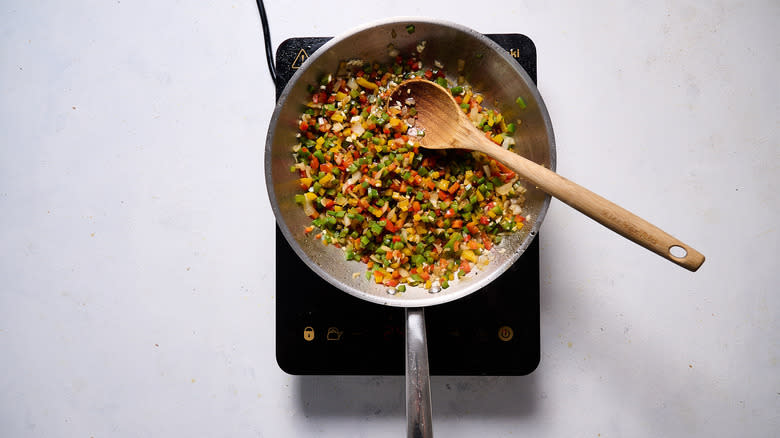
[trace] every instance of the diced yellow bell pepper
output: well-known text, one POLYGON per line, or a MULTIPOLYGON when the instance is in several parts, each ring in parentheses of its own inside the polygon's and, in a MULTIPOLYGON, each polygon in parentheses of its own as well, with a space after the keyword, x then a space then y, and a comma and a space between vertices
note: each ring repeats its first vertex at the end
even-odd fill
POLYGON ((346 119, 345 118, 344 114, 338 111, 337 111, 331 116, 331 120, 335 121, 336 122, 342 122, 346 119))
POLYGON ((439 183, 439 188, 442 190, 447 190, 447 189, 449 185, 449 181, 447 180, 441 180, 439 183))
POLYGON ((308 177, 300 178, 300 180, 299 181, 301 185, 306 187, 307 188, 311 186, 313 182, 313 179, 308 177))
POLYGON ((323 145, 325 140, 324 137, 320 136, 322 137, 318 137, 316 141, 316 147, 317 149, 321 149, 322 145, 323 145))
POLYGON ((321 179, 320 177, 319 183, 323 185, 326 185, 335 179, 334 175, 331 173, 326 173, 321 179))
POLYGON ((369 81, 362 77, 357 77, 356 81, 361 87, 373 90, 377 90, 379 88, 376 84, 369 81))
POLYGON ((464 259, 470 262, 474 262, 478 261, 476 256, 472 250, 466 249, 468 250, 463 250, 461 254, 461 259, 464 259))
POLYGON ((312 201, 316 200, 317 196, 315 193, 311 192, 306 192, 304 195, 307 200, 312 201))

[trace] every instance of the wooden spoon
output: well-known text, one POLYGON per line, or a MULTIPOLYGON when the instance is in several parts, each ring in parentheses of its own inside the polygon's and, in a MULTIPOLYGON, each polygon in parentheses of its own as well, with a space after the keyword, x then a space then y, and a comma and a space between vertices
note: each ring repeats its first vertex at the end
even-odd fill
POLYGON ((404 105, 412 97, 417 113, 416 128, 424 130, 424 136, 417 138, 421 146, 431 149, 466 149, 479 151, 496 159, 545 192, 562 201, 617 233, 691 271, 696 271, 706 258, 699 252, 650 223, 619 206, 570 181, 550 170, 496 144, 486 138, 483 132, 476 128, 460 108, 448 90, 433 82, 420 78, 405 80, 392 92, 390 103, 399 101, 404 105))

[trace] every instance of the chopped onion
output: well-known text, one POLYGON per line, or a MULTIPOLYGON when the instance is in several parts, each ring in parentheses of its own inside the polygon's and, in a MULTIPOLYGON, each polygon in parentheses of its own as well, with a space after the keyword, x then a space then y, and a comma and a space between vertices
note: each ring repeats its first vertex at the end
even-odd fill
POLYGON ((395 48, 393 44, 390 44, 387 46, 388 50, 388 56, 392 57, 390 58, 395 58, 400 53, 398 49, 395 48))
POLYGON ((434 208, 437 208, 438 206, 438 192, 436 191, 432 191, 434 192, 430 195, 430 199, 429 200, 431 204, 434 208))
POLYGON ((479 111, 476 105, 471 108, 469 115, 470 120, 476 125, 477 125, 481 124, 484 118, 484 117, 479 111))
POLYGON ((365 130, 360 122, 359 121, 357 122, 353 122, 351 126, 351 131, 355 134, 359 136, 363 134, 365 130))
POLYGON ((304 202, 303 206, 304 212, 307 216, 311 216, 315 214, 316 210, 313 205, 311 200, 304 196, 304 202))
POLYGON ((364 65, 364 61, 358 58, 355 58, 348 61, 347 60, 346 66, 350 68, 360 68, 364 65))
POLYGON ((346 180, 342 186, 342 193, 346 192, 347 188, 357 183, 360 179, 362 175, 362 174, 359 170, 354 173, 353 173, 351 177, 346 180))
POLYGON ((513 183, 514 182, 509 182, 505 184, 496 188, 495 189, 496 193, 500 195, 505 195, 509 194, 512 189, 513 183))
POLYGON ((397 220, 397 216, 395 212, 396 211, 396 207, 393 207, 389 212, 387 215, 388 219, 394 222, 397 220))
POLYGON ((516 144, 514 138, 510 137, 506 136, 508 137, 504 137, 504 138, 501 145, 503 147, 506 149, 508 149, 516 144))

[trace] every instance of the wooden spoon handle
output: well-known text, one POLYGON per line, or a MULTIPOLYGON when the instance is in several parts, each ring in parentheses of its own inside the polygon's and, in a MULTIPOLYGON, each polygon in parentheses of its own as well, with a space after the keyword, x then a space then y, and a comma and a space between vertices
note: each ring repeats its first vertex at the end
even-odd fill
POLYGON ((490 145, 480 145, 480 150, 498 160, 545 192, 569 205, 617 233, 677 264, 691 271, 696 271, 706 259, 703 255, 694 249, 638 216, 600 196, 544 167, 537 164, 515 153, 490 143, 490 145))

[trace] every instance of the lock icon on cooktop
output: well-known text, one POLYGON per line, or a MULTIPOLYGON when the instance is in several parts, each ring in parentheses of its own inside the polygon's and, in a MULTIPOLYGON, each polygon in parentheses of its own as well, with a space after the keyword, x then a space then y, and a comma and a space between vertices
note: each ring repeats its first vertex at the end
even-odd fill
POLYGON ((344 332, 335 327, 329 327, 327 332, 326 339, 329 341, 340 341, 342 337, 343 333, 344 332))
POLYGON ((313 327, 309 326, 308 326, 304 328, 304 331, 303 336, 306 341, 311 341, 314 339, 315 333, 313 327))

